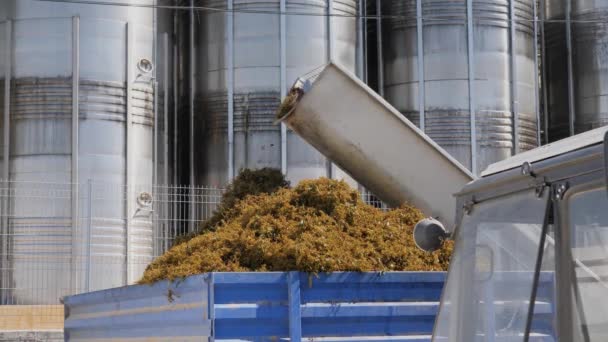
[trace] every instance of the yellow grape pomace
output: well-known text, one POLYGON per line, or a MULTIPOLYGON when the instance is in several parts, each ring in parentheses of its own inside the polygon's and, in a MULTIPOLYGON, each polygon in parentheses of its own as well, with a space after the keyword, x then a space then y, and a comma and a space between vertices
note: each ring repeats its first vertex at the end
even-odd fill
POLYGON ((235 203, 226 219, 218 223, 214 230, 207 230, 173 247, 149 265, 140 283, 151 283, 159 280, 180 278, 200 273, 216 271, 230 272, 249 271, 301 271, 315 273, 338 271, 439 271, 447 269, 453 243, 446 241, 442 249, 429 253, 419 250, 413 242, 412 229, 416 222, 424 217, 418 209, 407 205, 387 211, 365 204, 362 200, 360 194, 345 182, 322 178, 303 181, 294 188, 280 187, 275 192, 246 196, 235 203))

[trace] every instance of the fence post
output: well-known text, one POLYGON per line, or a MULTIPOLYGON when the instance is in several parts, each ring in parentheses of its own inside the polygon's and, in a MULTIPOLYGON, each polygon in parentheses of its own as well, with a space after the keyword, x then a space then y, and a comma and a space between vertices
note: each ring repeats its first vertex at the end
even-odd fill
POLYGON ((93 214, 92 207, 93 187, 93 183, 91 179, 88 179, 87 185, 88 189, 87 194, 87 211, 88 215, 87 224, 87 236, 86 241, 87 245, 86 252, 87 250, 86 261, 86 277, 85 288, 88 293, 90 290, 90 286, 91 264, 91 254, 92 226, 92 218, 93 214))
POLYGON ((288 293, 288 298, 289 304, 288 311, 289 333, 291 342, 300 342, 302 337, 301 322, 301 305, 300 282, 299 272, 289 272, 287 277, 288 293))

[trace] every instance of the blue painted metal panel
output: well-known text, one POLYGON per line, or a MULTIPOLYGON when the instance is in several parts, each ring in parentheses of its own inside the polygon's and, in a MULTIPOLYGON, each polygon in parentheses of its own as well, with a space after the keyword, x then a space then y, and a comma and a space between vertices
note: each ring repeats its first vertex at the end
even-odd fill
POLYGON ((243 272, 241 273, 213 273, 214 285, 214 304, 220 304, 243 303, 274 303, 279 302, 287 306, 288 297, 287 286, 288 273, 263 272, 243 272))
POLYGON ((66 315, 64 331, 65 341, 89 341, 99 339, 106 341, 126 341, 131 340, 162 341, 206 341, 211 334, 208 316, 207 288, 204 281, 204 276, 192 276, 180 282, 171 283, 166 281, 150 285, 136 285, 66 297, 64 301, 66 315))
POLYGON ((371 316, 376 317, 405 317, 436 316, 439 306, 438 302, 395 302, 391 303, 342 303, 338 304, 324 303, 312 303, 303 305, 301 315, 304 318, 320 318, 329 317, 338 318, 361 317, 371 316))
MULTIPOLYGON (((88 340, 93 338, 146 337, 152 340, 182 340, 195 335, 199 341, 208 337, 213 340, 237 341, 272 341, 285 340, 298 341, 305 337, 320 341, 429 341, 439 306, 439 301, 446 274, 442 272, 410 272, 366 273, 340 272, 322 275, 289 272, 285 273, 212 273, 188 278, 177 285, 164 282, 150 286, 134 286, 69 297, 65 300, 67 312, 66 330, 69 341, 88 340), (174 293, 172 303, 167 300, 169 289, 174 293)), ((552 334, 553 290, 553 275, 549 273, 541 275, 540 303, 535 308, 534 332, 552 334)), ((528 277, 524 273, 511 275, 515 277, 528 277)))
POLYGON ((327 317, 314 319, 303 319, 303 336, 308 337, 328 336, 337 337, 364 336, 382 336, 431 335, 435 319, 435 316, 410 317, 391 316, 387 317, 365 316, 338 319, 331 317, 327 317))
POLYGON ((438 308, 438 303, 446 276, 445 272, 405 272, 371 273, 340 272, 316 275, 292 272, 283 274, 261 273, 216 273, 214 290, 216 294, 215 315, 215 338, 223 340, 235 339, 263 341, 287 338, 297 341, 300 336, 304 338, 359 338, 376 336, 376 340, 390 336, 394 339, 399 337, 410 340, 428 340, 438 308), (222 293, 222 298, 218 299, 218 293, 222 293), (236 304, 235 297, 241 303, 236 304))
POLYGON ((368 301, 388 302, 411 301, 438 301, 447 275, 443 272, 401 272, 379 273, 361 273, 341 272, 327 275, 314 276, 306 274, 301 274, 302 292, 302 301, 307 302, 333 302, 348 301, 354 298, 361 302, 368 301))
POLYGON ((288 288, 289 306, 288 304, 289 312, 289 333, 290 341, 300 341, 302 337, 302 316, 301 291, 300 276, 298 272, 290 272, 288 276, 288 288))

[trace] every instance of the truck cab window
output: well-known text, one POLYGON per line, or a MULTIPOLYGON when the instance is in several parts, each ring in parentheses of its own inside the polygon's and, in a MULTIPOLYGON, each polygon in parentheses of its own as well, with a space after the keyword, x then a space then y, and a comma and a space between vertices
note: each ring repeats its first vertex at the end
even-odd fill
MULTIPOLYGON (((456 245, 442 299, 442 306, 435 326, 434 341, 490 341, 495 339, 515 342, 519 341, 523 342, 534 280, 535 267, 540 245, 540 239, 548 200, 546 191, 543 197, 538 197, 534 191, 530 190, 504 196, 476 204, 470 213, 466 214, 456 234, 456 245)), ((551 286, 552 274, 541 274, 540 283, 544 289, 551 286)), ((532 330, 536 335, 547 336, 542 332, 532 330)), ((537 305, 539 309, 548 310, 548 306, 537 305)), ((537 314, 546 314, 537 310, 537 314)))
POLYGON ((568 207, 570 230, 572 264, 574 268, 573 291, 573 298, 575 305, 574 331, 578 333, 581 341, 608 341, 608 335, 608 199, 605 187, 599 187, 594 189, 582 191, 573 195, 569 198, 568 207))

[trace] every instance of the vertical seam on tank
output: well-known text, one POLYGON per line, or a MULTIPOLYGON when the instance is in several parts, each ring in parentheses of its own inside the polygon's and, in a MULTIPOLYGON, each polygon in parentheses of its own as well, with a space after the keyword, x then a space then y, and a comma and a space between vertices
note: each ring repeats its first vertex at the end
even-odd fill
POLYGON ((328 60, 329 62, 333 62, 334 52, 334 48, 333 25, 333 21, 332 17, 334 12, 333 9, 333 0, 327 0, 327 22, 328 44, 328 60))
POLYGON ((367 0, 363 0, 363 5, 361 11, 362 14, 364 18, 363 22, 364 26, 364 33, 363 56, 363 63, 364 81, 367 85, 368 83, 368 73, 369 73, 367 60, 368 62, 368 39, 367 35, 368 29, 367 6, 367 0))
MULTIPOLYGON (((2 202, 2 226, 4 238, 1 238, 3 246, 1 266, 3 270, 8 270, 8 246, 9 226, 8 228, 9 192, 10 184, 9 177, 10 167, 9 169, 10 155, 10 104, 11 94, 10 90, 11 84, 12 54, 12 21, 8 19, 5 23, 6 33, 6 38, 5 42, 6 46, 5 55, 6 58, 4 87, 4 95, 3 132, 4 136, 3 157, 3 167, 4 189, 6 193, 2 202)), ((2 273, 2 288, 9 288, 8 284, 9 280, 2 273)), ((2 303, 6 303, 5 291, 2 291, 3 294, 2 303)))
POLYGON ((134 38, 132 23, 128 22, 126 24, 127 43, 126 50, 126 97, 127 95, 126 104, 126 164, 125 181, 126 185, 125 190, 126 191, 125 206, 126 215, 125 220, 126 223, 125 228, 125 255, 126 264, 125 271, 125 275, 126 285, 130 284, 131 262, 131 226, 131 198, 132 188, 131 180, 132 166, 132 146, 131 142, 132 116, 132 92, 133 72, 132 68, 133 48, 135 43, 134 38))
MULTIPOLYGON (((160 191, 159 183, 155 183, 153 189, 153 194, 156 198, 155 202, 162 201, 163 205, 162 204, 163 217, 169 217, 169 199, 168 195, 169 191, 169 133, 168 135, 169 124, 169 41, 168 32, 163 32, 163 85, 163 130, 162 134, 163 146, 163 186, 166 186, 161 196, 160 191)), ((157 226, 155 233, 158 239, 162 237, 165 246, 161 246, 157 242, 155 248, 158 252, 167 250, 169 234, 165 225, 155 225, 162 227, 162 233, 157 226)), ((156 92, 154 96, 159 96, 156 92)))
MULTIPOLYGON (((178 174, 177 170, 178 160, 178 120, 178 111, 179 105, 178 100, 179 96, 178 81, 178 47, 177 31, 178 27, 178 17, 177 13, 174 13, 173 18, 173 32, 172 36, 174 43, 172 45, 173 59, 172 68, 173 90, 173 134, 172 138, 173 144, 173 154, 172 158, 173 170, 173 182, 176 187, 178 184, 178 174)), ((176 211, 176 204, 174 200, 174 214, 176 211)))
MULTIPOLYGON (((366 70, 365 45, 365 41, 364 36, 366 32, 365 23, 366 19, 365 14, 365 0, 359 0, 357 4, 358 8, 357 13, 357 42, 356 46, 357 60, 356 67, 357 65, 357 75, 360 80, 367 84, 366 70)), ((365 189, 361 184, 357 183, 357 187, 360 193, 364 195, 365 189)))
MULTIPOLYGON (((159 141, 158 133, 159 135, 158 100, 158 92, 159 88, 158 83, 158 71, 157 67, 154 67, 151 81, 153 96, 153 119, 152 138, 153 146, 152 179, 152 185, 153 187, 158 184, 159 170, 158 171, 159 159, 159 153, 158 149, 159 141)), ((153 36, 156 38, 152 40, 152 54, 153 63, 158 63, 159 59, 159 48, 157 22, 157 9, 155 6, 152 11, 153 15, 153 36)))
POLYGON ((194 47, 194 0, 190 0, 191 7, 190 11, 189 30, 189 113, 189 153, 189 171, 190 185, 194 186, 194 160, 193 153, 194 139, 193 134, 194 130, 193 126, 194 116, 194 84, 195 80, 194 73, 194 54, 195 56, 194 47))
POLYGON ((4 115, 3 119, 4 125, 4 153, 3 158, 4 162, 3 169, 3 176, 8 185, 9 177, 10 141, 10 107, 11 85, 12 53, 11 54, 12 46, 12 21, 8 20, 6 23, 6 40, 7 48, 5 52, 6 58, 4 87, 4 115))
POLYGON ((358 9, 356 19, 357 17, 357 35, 356 54, 357 64, 356 62, 357 71, 357 75, 359 79, 364 80, 364 74, 363 67, 364 63, 363 52, 363 40, 364 42, 363 35, 363 15, 362 17, 363 0, 358 0, 357 5, 358 9))
POLYGON ((417 50, 418 78, 418 91, 419 113, 419 127, 423 133, 425 130, 425 79, 424 70, 423 31, 422 8, 422 0, 416 0, 416 8, 417 30, 417 50))
MULTIPOLYGON (((76 250, 76 235, 78 231, 79 197, 79 155, 78 147, 79 143, 79 82, 80 74, 79 70, 80 66, 80 46, 79 42, 80 36, 79 27, 79 16, 72 17, 72 97, 71 130, 71 182, 72 192, 71 197, 72 241, 72 267, 76 267, 75 263, 78 257, 73 254, 76 250)), ((71 284, 78 286, 75 282, 71 284)))
POLYGON ((545 0, 540 0, 541 7, 540 10, 540 17, 541 21, 540 30, 541 56, 541 64, 542 80, 541 84, 542 88, 543 104, 543 118, 544 140, 545 144, 549 142, 549 122, 548 105, 547 72, 546 64, 547 59, 546 57, 545 34, 545 0))
POLYGON ((228 42, 227 46, 228 52, 228 72, 227 76, 228 80, 228 149, 228 180, 231 181, 235 175, 234 166, 234 98, 234 24, 233 0, 228 0, 227 4, 228 14, 227 13, 228 19, 227 25, 228 31, 228 42))
POLYGON ((188 115, 189 127, 188 132, 189 140, 188 142, 189 146, 188 150, 189 166, 189 203, 188 207, 189 213, 188 231, 190 232, 194 231, 195 207, 193 202, 195 181, 194 148, 194 98, 195 94, 194 90, 195 86, 195 65, 194 28, 195 21, 194 10, 194 0, 190 0, 189 27, 189 108, 188 115))
POLYGON ((534 64, 534 75, 536 75, 534 78, 534 95, 535 107, 536 129, 536 138, 537 146, 541 146, 541 138, 540 131, 541 133, 540 120, 541 122, 540 113, 539 85, 538 73, 539 71, 538 50, 538 15, 537 0, 533 0, 533 42, 534 64))
POLYGON ((473 29, 473 0, 466 0, 467 22, 467 47, 468 69, 469 110, 470 124, 471 164, 471 172, 475 175, 477 175, 477 164, 476 145, 477 141, 476 132, 476 119, 474 95, 474 62, 473 29))
MULTIPOLYGON (((333 0, 327 0, 327 15, 326 19, 327 31, 327 58, 329 63, 334 62, 333 57, 334 43, 332 26, 333 4, 333 0)), ((327 174, 328 178, 333 179, 335 175, 334 174, 334 165, 332 161, 328 158, 326 158, 327 174)))
POLYGON ((571 22, 571 0, 566 0, 566 11, 565 15, 566 35, 567 52, 568 92, 569 114, 568 116, 569 120, 569 134, 570 136, 574 135, 575 116, 574 89, 572 49, 571 22))
POLYGON ((168 117, 169 109, 169 43, 169 39, 168 34, 166 31, 163 35, 163 41, 164 51, 163 55, 164 61, 163 79, 164 85, 163 112, 164 116, 163 120, 164 124, 163 132, 164 158, 164 171, 163 169, 164 177, 163 175, 165 185, 169 185, 169 169, 168 162, 169 158, 168 141, 169 137, 168 133, 169 121, 168 117))
MULTIPOLYGON (((286 10, 286 0, 280 0, 280 71, 280 97, 282 102, 286 95, 286 86, 287 88, 286 79, 286 18, 285 14, 286 10)), ((282 122, 280 126, 281 132, 281 171, 285 176, 287 173, 287 131, 285 123, 282 122)))
POLYGON ((377 68, 378 80, 378 92, 380 96, 384 98, 384 87, 383 52, 382 29, 381 25, 382 21, 381 17, 382 13, 381 8, 381 4, 380 0, 376 0, 376 27, 377 49, 377 56, 378 64, 377 68))
POLYGON ((518 85, 516 53, 516 27, 514 5, 515 0, 509 0, 509 40, 510 52, 509 56, 511 73, 511 103, 513 134, 513 154, 518 154, 520 149, 520 133, 519 114, 518 93, 517 89, 518 85))

